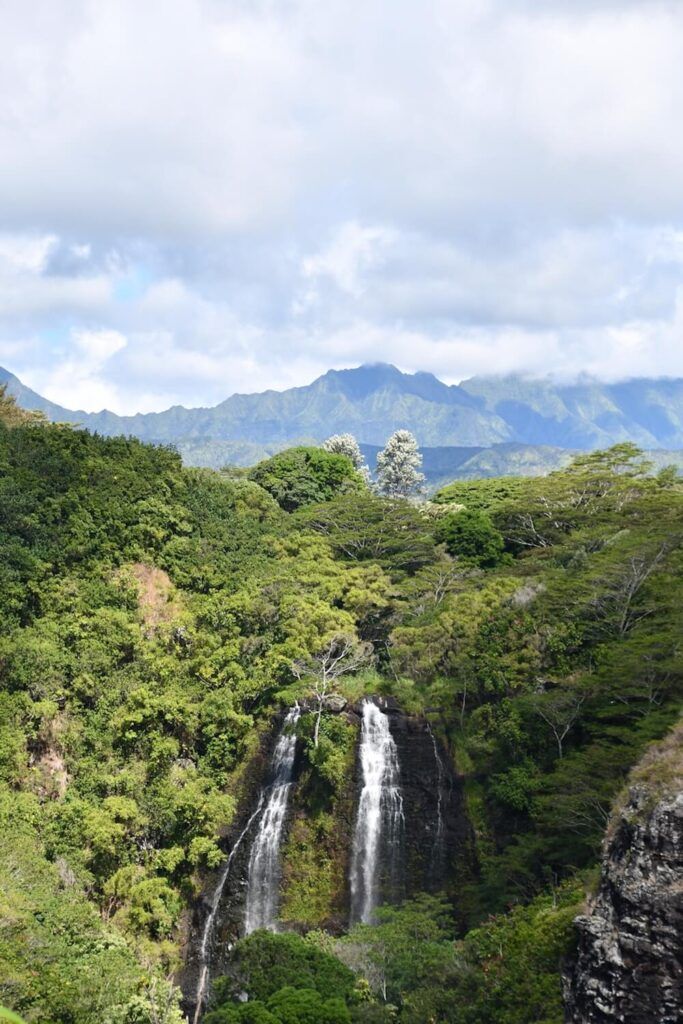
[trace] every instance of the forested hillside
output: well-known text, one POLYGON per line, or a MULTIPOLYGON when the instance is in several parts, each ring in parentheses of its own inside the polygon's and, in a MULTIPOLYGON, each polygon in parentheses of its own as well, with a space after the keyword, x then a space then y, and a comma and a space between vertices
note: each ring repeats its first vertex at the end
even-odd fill
POLYGON ((211 976, 205 1024, 378 1022, 472 1024, 561 1024, 561 966, 576 942, 573 921, 592 886, 609 811, 632 765, 677 722, 683 691, 683 488, 674 470, 651 474, 639 451, 629 443, 583 456, 547 478, 474 480, 448 485, 430 503, 378 497, 345 455, 301 447, 241 475, 184 469, 175 450, 32 420, 3 396, 0 405, 0 1002, 35 1024, 179 1024, 185 1013, 201 1016, 193 985, 180 994, 219 876, 250 816, 266 762, 285 763, 275 738, 293 736, 291 790, 280 872, 279 933, 257 929, 221 951, 224 977, 211 976), (434 742, 440 817, 457 798, 456 853, 438 892, 415 886, 365 920, 353 918, 347 878, 358 776, 358 739, 364 698, 406 720, 405 744, 434 742))

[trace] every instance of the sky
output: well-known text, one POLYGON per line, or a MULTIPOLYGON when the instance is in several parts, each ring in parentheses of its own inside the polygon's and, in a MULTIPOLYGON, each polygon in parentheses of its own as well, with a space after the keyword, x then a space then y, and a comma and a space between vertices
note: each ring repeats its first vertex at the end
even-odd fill
POLYGON ((124 413, 217 403, 230 394, 305 384, 326 370, 385 360, 407 371, 426 370, 451 383, 481 373, 549 374, 566 379, 585 372, 607 379, 683 374, 683 6, 675 0, 132 0, 2 0, 0 15, 0 363, 45 396, 68 407, 124 413))

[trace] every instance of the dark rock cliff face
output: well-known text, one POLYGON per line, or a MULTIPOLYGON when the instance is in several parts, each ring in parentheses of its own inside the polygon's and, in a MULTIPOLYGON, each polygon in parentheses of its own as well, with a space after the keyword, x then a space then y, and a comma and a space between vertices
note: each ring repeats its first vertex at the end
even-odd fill
MULTIPOLYGON (((392 864, 380 861, 380 890, 382 902, 396 903, 419 892, 444 892, 451 896, 456 906, 459 884, 473 875, 473 841, 472 830, 465 811, 462 781, 454 772, 450 755, 425 719, 405 713, 393 698, 376 697, 375 701, 388 718, 391 733, 397 748, 404 822, 403 838, 399 849, 392 850, 392 864)), ((317 840, 320 862, 328 858, 332 865, 331 900, 325 913, 316 920, 298 921, 283 914, 286 927, 322 927, 334 933, 342 933, 349 925, 351 899, 349 874, 357 811, 363 783, 359 755, 362 702, 352 706, 339 697, 326 702, 326 712, 340 715, 357 730, 355 758, 350 766, 347 783, 330 810, 333 828, 317 840)), ((316 798, 304 785, 298 785, 292 798, 292 815, 300 820, 293 828, 299 830, 301 818, 310 818, 316 798)), ((285 886, 288 877, 300 873, 302 864, 285 864, 285 886)))
POLYGON ((473 869, 473 853, 472 830, 465 811, 462 782, 454 772, 451 758, 425 719, 404 714, 393 701, 382 701, 381 706, 388 715, 391 733, 398 750, 405 824, 405 848, 403 852, 403 895, 410 896, 418 892, 445 892, 457 897, 457 883, 470 875, 473 869))
POLYGON ((636 784, 630 789, 627 803, 616 815, 606 842, 600 887, 586 915, 577 919, 579 940, 577 956, 565 979, 566 1020, 571 1024, 677 1024, 683 1019, 683 792, 654 795, 648 785, 636 784))

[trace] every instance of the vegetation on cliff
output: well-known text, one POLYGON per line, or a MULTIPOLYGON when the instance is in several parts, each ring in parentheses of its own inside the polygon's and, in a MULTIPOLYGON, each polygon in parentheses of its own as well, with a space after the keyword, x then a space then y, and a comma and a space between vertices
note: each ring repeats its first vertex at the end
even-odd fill
POLYGON ((5 398, 0 405, 0 854, 3 900, 0 916, 0 1001, 30 1021, 79 1024, 170 1024, 181 1019, 172 983, 191 902, 206 872, 222 861, 221 837, 232 820, 259 739, 283 704, 316 694, 316 664, 339 639, 373 656, 335 680, 333 691, 354 698, 379 691, 428 716, 465 778, 469 814, 475 827, 479 874, 458 896, 458 932, 448 902, 420 902, 388 911, 377 925, 334 940, 319 929, 340 904, 331 866, 342 857, 339 819, 350 748, 347 732, 323 707, 316 743, 314 712, 305 716, 305 800, 286 847, 284 908, 314 931, 307 939, 277 935, 270 944, 302 942, 332 958, 345 982, 329 992, 295 975, 238 1008, 228 987, 218 988, 214 1020, 524 1022, 560 1020, 559 962, 581 892, 576 876, 594 866, 611 801, 648 742, 664 734, 680 710, 683 666, 679 651, 683 598, 683 491, 674 473, 648 476, 638 450, 626 445, 586 457, 546 479, 466 482, 446 488, 431 505, 377 498, 345 457, 309 448, 270 460, 247 479, 182 467, 174 450, 25 420, 5 398), (405 967, 407 936, 418 934, 416 962, 405 967), (312 891, 305 865, 314 863, 321 886, 312 891))
POLYGON ((588 900, 584 913, 575 921, 578 937, 565 968, 565 997, 566 1020, 572 1024, 598 1024, 607 1021, 627 1021, 633 1024, 648 1024, 652 1021, 674 1024, 680 1020, 683 1000, 683 978, 681 970, 683 903, 683 720, 660 743, 652 745, 629 776, 627 785, 617 800, 606 833, 598 882, 588 900))

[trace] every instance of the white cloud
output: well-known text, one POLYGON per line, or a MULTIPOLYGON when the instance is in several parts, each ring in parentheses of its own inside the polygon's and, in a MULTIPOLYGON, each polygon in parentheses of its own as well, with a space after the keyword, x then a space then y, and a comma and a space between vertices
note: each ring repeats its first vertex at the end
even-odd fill
POLYGON ((304 278, 328 277, 342 290, 357 297, 362 289, 362 278, 364 273, 380 264, 382 260, 382 250, 392 242, 392 232, 386 228, 363 226, 354 220, 341 225, 333 239, 328 246, 316 255, 305 259, 302 266, 304 278))
POLYGON ((97 411, 106 407, 113 409, 121 405, 121 397, 116 387, 108 382, 105 375, 108 361, 127 346, 127 339, 117 332, 110 329, 73 331, 67 344, 66 355, 53 370, 35 372, 29 382, 37 386, 44 396, 69 408, 83 408, 89 411, 97 411))
POLYGON ((39 216, 60 232, 78 225, 100 232, 139 233, 163 238, 285 225, 290 230, 302 218, 324 219, 348 202, 366 220, 374 206, 380 220, 440 218, 446 225, 496 207, 509 216, 513 199, 526 214, 561 203, 564 209, 595 218, 630 208, 657 214, 677 200, 683 138, 675 129, 683 88, 679 59, 683 14, 672 5, 646 2, 621 9, 597 4, 589 15, 569 1, 547 7, 494 2, 383 0, 237 4, 189 0, 100 0, 88 3, 53 0, 40 33, 22 3, 11 4, 2 17, 7 61, 3 93, 1 201, 16 222, 39 216))
POLYGON ((34 274, 42 271, 46 265, 47 259, 57 240, 54 235, 2 234, 0 238, 0 267, 4 273, 17 274, 34 274))
POLYGON ((73 341, 82 359, 82 364, 91 369, 100 369, 104 363, 116 353, 126 347, 127 341, 119 332, 106 329, 97 331, 91 330, 81 330, 73 332, 73 341))
POLYGON ((0 359, 64 404, 125 410, 217 401, 234 391, 301 383, 330 366, 383 358, 454 379, 494 369, 614 375, 682 373, 680 299, 683 270, 683 136, 678 125, 683 99, 683 7, 661 0, 425 0, 292 0, 284 5, 261 0, 37 0, 33 5, 7 0, 0 15, 5 55, 0 71, 0 284, 0 359))

